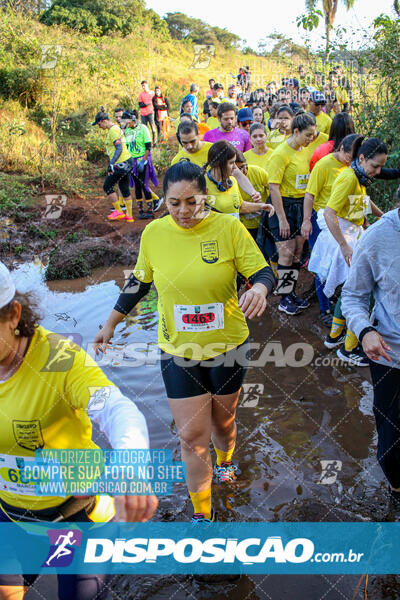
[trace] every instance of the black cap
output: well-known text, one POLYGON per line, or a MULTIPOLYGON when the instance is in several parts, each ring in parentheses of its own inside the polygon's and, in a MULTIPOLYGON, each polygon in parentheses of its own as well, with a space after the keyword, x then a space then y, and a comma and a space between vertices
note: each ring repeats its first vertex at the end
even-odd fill
POLYGON ((96 115, 95 120, 92 124, 92 126, 93 126, 97 125, 100 121, 104 120, 108 120, 109 118, 107 113, 103 111, 99 111, 96 115))
POLYGON ((129 111, 124 111, 121 118, 126 120, 130 120, 135 119, 137 120, 138 116, 136 111, 135 110, 131 111, 127 110, 129 111))

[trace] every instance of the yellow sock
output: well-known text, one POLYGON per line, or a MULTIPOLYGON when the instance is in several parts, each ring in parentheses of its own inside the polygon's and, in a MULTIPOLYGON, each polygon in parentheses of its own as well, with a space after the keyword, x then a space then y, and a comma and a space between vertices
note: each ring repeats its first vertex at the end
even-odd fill
POLYGON ((152 195, 152 200, 158 200, 159 198, 155 193, 155 191, 154 193, 151 189, 152 195))
POLYGON ((222 451, 217 448, 214 446, 215 451, 217 455, 217 465, 220 466, 222 461, 223 462, 231 462, 232 456, 235 448, 235 444, 230 450, 226 451, 222 451))
POLYGON ((131 217, 132 219, 132 199, 130 199, 126 198, 124 201, 126 208, 126 213, 130 219, 131 217))
POLYGON ((330 333, 330 337, 333 338, 338 338, 342 333, 345 326, 345 319, 340 318, 333 316, 333 319, 330 333))
POLYGON ((209 489, 199 492, 189 492, 194 509, 194 513, 203 513, 206 519, 211 519, 211 486, 209 489))
POLYGON ((119 197, 119 200, 118 200, 120 204, 120 205, 124 205, 125 203, 125 201, 123 197, 119 197))
POLYGON ((115 201, 117 202, 113 202, 113 205, 116 210, 120 212, 122 212, 120 201, 120 200, 115 201))
POLYGON ((352 351, 358 344, 358 340, 354 333, 353 333, 348 329, 347 329, 345 341, 345 350, 348 351, 352 351))

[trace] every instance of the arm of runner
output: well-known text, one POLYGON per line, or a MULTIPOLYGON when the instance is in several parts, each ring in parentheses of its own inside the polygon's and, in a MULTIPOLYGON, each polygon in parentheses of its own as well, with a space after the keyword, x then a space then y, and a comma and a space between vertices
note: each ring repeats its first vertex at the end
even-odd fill
POLYGON ((271 204, 256 202, 251 202, 243 201, 240 207, 239 212, 240 214, 255 213, 261 210, 265 210, 269 212, 269 216, 271 216, 275 213, 275 209, 271 204))
POLYGON ((372 214, 375 216, 380 217, 384 214, 375 203, 371 200, 370 202, 372 214))
POLYGON ((245 176, 235 164, 232 174, 236 179, 240 189, 247 194, 252 198, 254 202, 261 202, 261 194, 256 191, 254 187, 249 180, 246 175, 245 176))
POLYGON ((369 331, 362 336, 361 341, 362 347, 368 358, 375 361, 379 361, 379 357, 382 357, 392 363, 391 359, 385 350, 391 350, 390 346, 386 343, 382 336, 376 331, 369 331))
POLYGON ((114 143, 115 151, 113 156, 110 161, 110 165, 114 165, 120 156, 122 152, 122 144, 121 139, 118 139, 114 141, 114 143))
POLYGON ((341 231, 338 220, 336 211, 328 206, 324 210, 324 215, 327 226, 332 235, 340 246, 340 249, 347 264, 350 266, 352 258, 353 250, 351 246, 347 243, 341 231))
POLYGON ((381 172, 377 175, 374 176, 374 179, 387 180, 399 179, 400 177, 400 169, 396 168, 390 168, 382 167, 381 172))
POLYGON ((290 227, 288 222, 284 211, 281 193, 279 184, 269 184, 269 187, 271 198, 272 203, 275 209, 276 214, 278 218, 280 227, 280 233, 283 238, 288 238, 290 234, 290 227))
POLYGON ((314 199, 314 196, 307 191, 304 198, 304 212, 303 221, 301 229, 301 235, 307 240, 312 233, 312 229, 311 218, 314 199))

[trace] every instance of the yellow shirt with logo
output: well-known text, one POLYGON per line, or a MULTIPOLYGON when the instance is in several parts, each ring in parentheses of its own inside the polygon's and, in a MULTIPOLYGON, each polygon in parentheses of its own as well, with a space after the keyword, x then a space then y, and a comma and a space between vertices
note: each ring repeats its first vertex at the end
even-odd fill
POLYGON ((274 150, 275 149, 287 139, 288 139, 289 135, 290 134, 287 135, 280 133, 279 129, 277 129, 270 131, 267 135, 267 140, 266 142, 267 146, 274 150))
POLYGON ((194 153, 189 153, 182 147, 171 161, 171 166, 184 159, 188 160, 193 163, 199 165, 197 166, 203 167, 207 163, 208 157, 208 153, 209 149, 213 144, 210 142, 203 142, 203 145, 200 150, 194 153))
POLYGON ((219 127, 220 123, 217 117, 210 116, 207 120, 206 125, 211 129, 209 130, 214 129, 219 127))
POLYGON ((247 278, 266 266, 266 261, 249 233, 239 220, 226 215, 211 211, 193 228, 183 228, 176 224, 170 215, 150 223, 142 233, 139 255, 134 272, 135 276, 142 281, 154 283, 158 293, 158 307, 159 317, 158 342, 161 349, 171 354, 200 360, 212 358, 240 345, 247 339, 249 332, 245 318, 238 304, 236 285, 236 272, 247 278))
POLYGON ((316 138, 307 148, 309 154, 310 160, 312 156, 317 147, 318 147, 329 140, 329 135, 325 133, 321 132, 318 132, 318 134, 316 138))
POLYGON ((206 183, 208 191, 208 204, 223 213, 227 213, 239 219, 239 209, 243 202, 243 200, 240 189, 236 180, 234 177, 230 177, 233 186, 223 192, 219 190, 216 184, 212 182, 206 174, 206 183))
POLYGON ((40 326, 36 328, 24 360, 18 370, 6 381, 0 384, 0 402, 3 417, 0 421, 0 499, 12 506, 39 510, 58 505, 65 501, 65 497, 34 495, 34 484, 23 484, 9 461, 17 461, 17 466, 28 457, 33 457, 36 449, 93 449, 98 447, 92 440, 92 425, 87 413, 87 408, 90 397, 98 388, 114 385, 82 348, 61 335, 51 332, 40 326), (16 484, 19 491, 9 491, 12 483, 16 484), (33 493, 29 494, 31 485, 33 493))
POLYGON ((329 135, 331 126, 332 120, 329 115, 321 111, 319 115, 315 116, 316 120, 317 129, 318 131, 329 135))
POLYGON ((129 151, 127 148, 124 135, 122 131, 118 125, 113 125, 107 132, 105 140, 106 151, 109 158, 111 160, 115 152, 116 148, 113 143, 120 138, 122 145, 122 151, 120 156, 115 164, 123 162, 131 158, 129 151))
POLYGON ((286 197, 300 198, 304 196, 308 181, 310 172, 309 163, 309 154, 306 147, 296 151, 286 142, 277 147, 273 153, 269 161, 267 169, 269 184, 279 184, 281 196, 286 197))
MULTIPOLYGON (((261 202, 265 203, 269 195, 268 178, 267 172, 261 167, 254 165, 248 165, 247 177, 257 192, 261 193, 261 202)), ((255 229, 259 227, 261 214, 253 213, 248 213, 240 215, 240 219, 247 229, 255 229)), ((252 198, 242 190, 240 190, 243 200, 249 202, 253 202, 252 198)))
POLYGON ((337 216, 347 220, 360 226, 364 221, 363 204, 366 197, 366 190, 365 186, 361 185, 353 169, 348 167, 340 171, 333 184, 330 198, 326 206, 331 208, 336 212, 337 216))
POLYGON ((264 169, 265 170, 267 169, 267 165, 272 155, 272 150, 270 147, 265 154, 261 155, 257 154, 251 149, 243 153, 245 157, 248 165, 255 165, 264 169))
POLYGON ((317 162, 312 170, 306 191, 314 196, 313 208, 316 212, 321 208, 325 208, 330 198, 333 184, 336 178, 341 171, 346 168, 346 165, 338 161, 333 154, 329 154, 317 162))

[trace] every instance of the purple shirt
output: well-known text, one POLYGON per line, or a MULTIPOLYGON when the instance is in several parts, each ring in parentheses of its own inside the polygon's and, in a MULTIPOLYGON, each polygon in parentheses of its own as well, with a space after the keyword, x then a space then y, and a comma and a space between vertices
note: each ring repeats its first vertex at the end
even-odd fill
POLYGON ((232 144, 234 147, 242 152, 244 152, 251 149, 251 144, 250 140, 249 135, 245 130, 237 128, 230 132, 224 132, 217 128, 206 132, 203 137, 203 140, 209 142, 214 143, 221 140, 225 140, 232 144))

